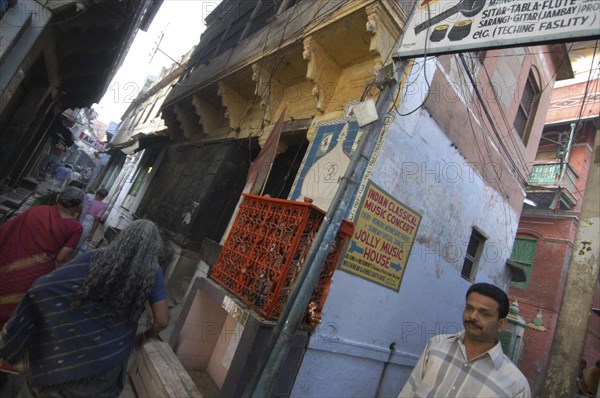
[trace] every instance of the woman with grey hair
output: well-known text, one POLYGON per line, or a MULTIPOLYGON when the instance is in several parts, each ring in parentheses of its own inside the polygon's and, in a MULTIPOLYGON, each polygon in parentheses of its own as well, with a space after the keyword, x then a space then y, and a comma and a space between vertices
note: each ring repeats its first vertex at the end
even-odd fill
POLYGON ((137 220, 125 229, 109 245, 78 257, 68 264, 38 279, 27 293, 0 335, 0 355, 24 373, 27 381, 21 392, 22 396, 83 397, 118 397, 123 388, 128 358, 134 345, 139 346, 167 326, 169 318, 166 293, 162 272, 159 266, 160 235, 157 226, 147 220, 137 220), (148 330, 136 336, 137 324, 146 302, 150 303, 154 323, 148 330))
POLYGON ((61 192, 53 206, 35 206, 26 211, 0 226, 0 328, 4 325, 17 306, 23 296, 37 278, 51 271, 70 259, 82 233, 82 227, 77 219, 83 199, 83 193, 79 188, 67 187, 61 192))

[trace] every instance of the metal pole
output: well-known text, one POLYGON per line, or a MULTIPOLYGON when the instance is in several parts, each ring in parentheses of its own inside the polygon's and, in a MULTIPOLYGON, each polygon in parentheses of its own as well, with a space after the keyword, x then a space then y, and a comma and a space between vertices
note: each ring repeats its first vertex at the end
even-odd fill
POLYGON ((168 58, 174 63, 180 67, 184 67, 183 65, 174 59, 158 47, 157 48, 156 50, 160 52, 168 58))
MULTIPOLYGON (((341 181, 328 211, 325 216, 295 283, 295 287, 292 291, 280 318, 275 326, 269 343, 263 354, 255 372, 244 392, 244 397, 263 398, 271 396, 275 378, 281 366, 288 354, 299 326, 305 314, 308 303, 316 286, 327 256, 338 232, 342 220, 346 215, 356 188, 361 181, 376 143, 378 136, 384 125, 384 116, 394 101, 393 94, 396 85, 393 78, 391 82, 386 82, 377 105, 379 119, 367 126, 366 138, 360 142, 357 153, 352 159, 344 176, 341 181)), ((400 69, 402 74, 408 62, 404 60, 400 69)))
POLYGON ((561 209, 561 200, 563 188, 562 185, 563 179, 567 171, 571 148, 571 144, 573 139, 576 123, 571 123, 571 127, 568 144, 563 158, 561 158, 560 165, 558 182, 557 183, 557 189, 555 199, 554 197, 555 205, 554 210, 558 213, 561 209))
POLYGON ((561 161, 561 167, 559 179, 558 184, 559 190, 560 190, 565 173, 568 166, 568 162, 569 162, 572 145, 576 123, 571 123, 571 128, 568 141, 567 147, 565 151, 565 155, 563 159, 561 161))

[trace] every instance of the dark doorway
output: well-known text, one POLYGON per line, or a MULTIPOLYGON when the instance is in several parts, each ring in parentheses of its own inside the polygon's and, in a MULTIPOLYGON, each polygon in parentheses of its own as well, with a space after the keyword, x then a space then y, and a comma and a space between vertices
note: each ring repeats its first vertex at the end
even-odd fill
POLYGON ((282 135, 281 141, 287 145, 287 149, 282 153, 276 156, 264 189, 262 195, 269 195, 274 198, 279 198, 286 199, 288 196, 305 154, 309 143, 306 137, 306 130, 298 130, 300 131, 287 132, 282 135))

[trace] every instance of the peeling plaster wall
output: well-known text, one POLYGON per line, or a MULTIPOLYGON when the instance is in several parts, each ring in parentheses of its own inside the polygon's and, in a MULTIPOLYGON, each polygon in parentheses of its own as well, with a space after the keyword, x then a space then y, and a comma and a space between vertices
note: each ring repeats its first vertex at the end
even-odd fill
POLYGON ((410 117, 398 118, 392 122, 370 178, 399 201, 421 214, 422 219, 399 292, 384 288, 350 274, 337 270, 323 312, 323 320, 311 338, 291 396, 375 396, 380 383, 379 396, 395 396, 403 385, 429 338, 441 333, 453 333, 462 329, 462 312, 465 294, 470 284, 460 274, 467 243, 474 225, 487 239, 475 281, 494 283, 507 291, 509 275, 504 264, 510 255, 518 221, 518 215, 501 195, 489 186, 465 160, 424 109, 410 117), (391 354, 389 348, 394 342, 397 351, 391 354), (339 369, 339 375, 332 375, 332 369, 339 369))

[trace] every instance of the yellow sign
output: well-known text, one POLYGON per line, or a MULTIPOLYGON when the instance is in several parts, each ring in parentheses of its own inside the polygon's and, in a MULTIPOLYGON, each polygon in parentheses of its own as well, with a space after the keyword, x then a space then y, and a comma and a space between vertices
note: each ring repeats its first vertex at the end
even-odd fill
POLYGON ((368 181, 358 212, 355 218, 355 230, 340 267, 341 269, 391 289, 398 291, 421 218, 419 214, 397 201, 372 182, 368 181))
POLYGON ((420 9, 424 9, 433 5, 439 1, 437 0, 423 0, 419 2, 419 4, 418 8, 420 9))

